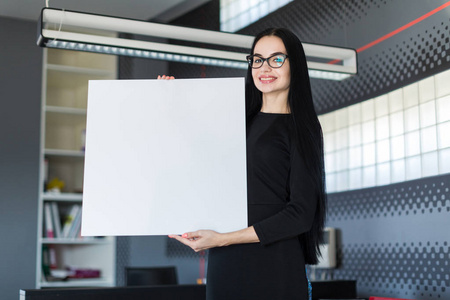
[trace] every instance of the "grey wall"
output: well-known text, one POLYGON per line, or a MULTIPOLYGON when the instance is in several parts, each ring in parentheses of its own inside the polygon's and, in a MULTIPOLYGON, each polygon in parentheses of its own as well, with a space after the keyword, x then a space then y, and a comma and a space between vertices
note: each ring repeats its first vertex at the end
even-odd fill
POLYGON ((36 250, 36 237, 39 171, 40 115, 42 54, 42 50, 35 45, 36 33, 36 23, 21 21, 0 17, 0 169, 0 299, 18 299, 20 288, 35 288, 36 250))

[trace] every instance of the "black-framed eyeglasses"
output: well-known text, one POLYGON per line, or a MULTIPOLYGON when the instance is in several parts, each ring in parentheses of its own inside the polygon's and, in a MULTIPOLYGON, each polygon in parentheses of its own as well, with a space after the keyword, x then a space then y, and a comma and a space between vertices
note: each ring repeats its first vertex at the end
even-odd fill
POLYGON ((267 64, 272 68, 281 68, 288 57, 288 55, 280 53, 271 56, 267 58, 264 58, 258 55, 249 55, 246 57, 249 64, 251 68, 256 69, 261 68, 265 61, 267 61, 267 64))

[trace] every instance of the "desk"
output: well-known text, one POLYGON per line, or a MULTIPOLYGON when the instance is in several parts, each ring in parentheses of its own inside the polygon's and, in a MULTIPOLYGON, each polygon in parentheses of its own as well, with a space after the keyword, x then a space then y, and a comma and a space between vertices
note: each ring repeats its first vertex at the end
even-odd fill
POLYGON ((206 290, 204 285, 165 285, 163 286, 159 286, 143 287, 139 286, 127 287, 101 288, 81 288, 59 289, 45 289, 41 290, 37 289, 27 290, 29 289, 20 290, 20 300, 107 300, 120 300, 139 299, 158 300, 162 299, 167 300, 202 300, 206 299, 206 290))
MULTIPOLYGON (((81 299, 86 300, 120 300, 139 299, 158 300, 162 299, 167 300, 202 300, 206 299, 206 285, 165 285, 163 286, 141 286, 125 287, 103 288, 82 288, 60 289, 26 289, 20 291, 20 300, 77 300, 81 299)), ((313 293, 313 300, 322 299, 349 299, 356 298, 356 281, 338 280, 330 281, 312 281, 313 293)))

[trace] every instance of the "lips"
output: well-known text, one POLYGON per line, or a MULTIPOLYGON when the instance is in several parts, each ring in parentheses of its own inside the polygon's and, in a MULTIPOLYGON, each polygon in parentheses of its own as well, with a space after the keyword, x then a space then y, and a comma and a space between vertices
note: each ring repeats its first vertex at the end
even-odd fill
POLYGON ((276 77, 270 76, 261 76, 260 78, 259 76, 259 81, 262 83, 271 83, 277 79, 276 77))

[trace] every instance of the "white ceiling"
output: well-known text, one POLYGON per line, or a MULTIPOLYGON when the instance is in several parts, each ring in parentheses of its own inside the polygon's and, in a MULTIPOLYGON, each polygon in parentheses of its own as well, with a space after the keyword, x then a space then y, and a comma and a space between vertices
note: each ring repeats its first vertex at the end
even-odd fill
MULTIPOLYGON (((51 7, 77 11, 101 14, 141 20, 148 20, 155 19, 159 21, 167 22, 211 0, 48 0, 48 6, 51 7)), ((0 16, 16 18, 37 21, 41 10, 46 4, 46 0, 0 0, 0 16)))

